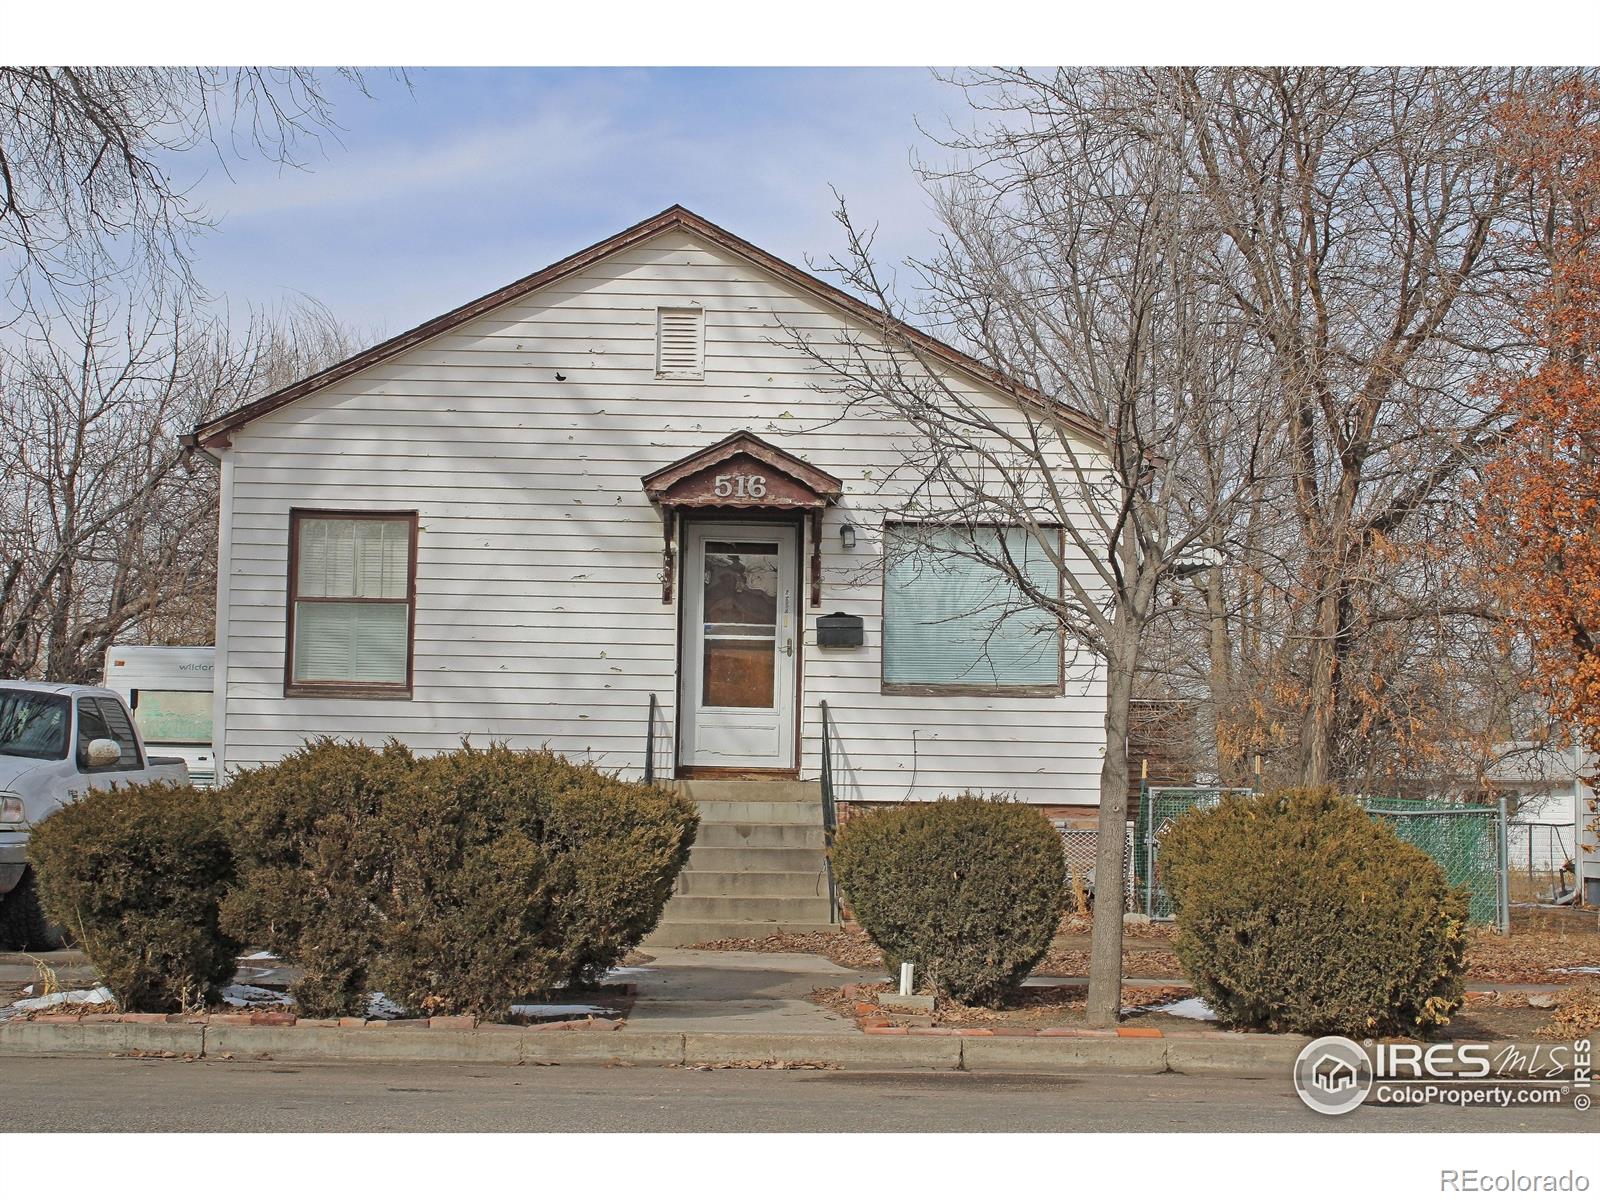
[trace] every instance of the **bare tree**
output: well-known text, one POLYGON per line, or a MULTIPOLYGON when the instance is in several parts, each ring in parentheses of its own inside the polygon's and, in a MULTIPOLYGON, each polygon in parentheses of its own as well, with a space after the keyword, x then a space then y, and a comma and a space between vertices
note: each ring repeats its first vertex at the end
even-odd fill
POLYGON ((350 353, 352 340, 324 311, 309 305, 250 321, 242 335, 233 337, 224 323, 181 304, 156 310, 146 295, 126 296, 104 281, 92 281, 72 306, 36 304, 0 348, 0 534, 0 676, 89 681, 98 677, 106 648, 118 639, 209 642, 214 618, 216 473, 188 464, 178 438, 198 423, 287 377, 295 377, 350 353))
POLYGON ((222 164, 253 153, 288 167, 302 164, 306 153, 335 130, 332 85, 343 84, 365 94, 368 86, 362 72, 346 68, 324 73, 310 68, 122 67, 0 67, 0 251, 8 290, 23 280, 53 289, 83 285, 103 273, 107 262, 142 271, 149 279, 189 281, 190 238, 208 219, 171 173, 172 156, 206 146, 222 164))
MULTIPOLYGON (((1088 1018, 1102 1026, 1119 1018, 1129 709, 1146 639, 1171 611, 1171 585, 1204 562, 1232 507, 1252 492, 1264 437, 1263 371, 1231 304, 1235 260, 1202 204, 1184 185, 1186 145, 1180 121, 1150 137, 1106 116, 1146 101, 1118 72, 1062 72, 1044 80, 1016 72, 968 77, 969 97, 993 118, 973 133, 947 139, 960 164, 927 176, 944 230, 940 252, 917 268, 926 302, 912 315, 1026 387, 1006 406, 952 380, 892 320, 826 345, 793 329, 789 335, 827 369, 851 409, 871 412, 902 430, 902 457, 883 482, 898 512, 936 536, 939 551, 959 553, 1009 582, 1010 605, 1033 612, 1103 670, 1106 690, 1105 751, 1099 790, 1099 843, 1088 1018), (1026 563, 1041 558, 1053 567, 1048 583, 1026 563), (1014 537, 981 536, 996 525, 1015 531, 1014 537)), ((846 283, 892 315, 901 311, 873 260, 870 239, 840 206, 849 252, 833 264, 846 283)))
MULTIPOLYGON (((1309 785, 1360 774, 1370 764, 1376 724, 1403 741, 1406 704, 1389 703, 1411 679, 1415 649, 1440 634, 1435 647, 1451 657, 1454 629, 1473 641, 1493 616, 1430 549, 1429 537, 1460 535, 1446 515, 1472 462, 1500 438, 1505 424, 1497 403, 1473 385, 1495 357, 1519 353, 1505 282, 1517 265, 1504 251, 1512 173, 1494 150, 1493 108, 1523 81, 1512 71, 1441 69, 1226 69, 1148 72, 1145 87, 1159 115, 1176 110, 1191 150, 1181 165, 1243 269, 1226 273, 1233 306, 1270 362, 1286 435, 1281 460, 1292 529, 1275 522, 1255 542, 1262 555, 1239 580, 1264 591, 1269 610, 1247 616, 1266 651, 1246 692, 1273 695, 1276 727, 1265 735, 1289 739, 1286 776, 1309 785)), ((1167 117, 1141 117, 1156 136, 1167 117)))

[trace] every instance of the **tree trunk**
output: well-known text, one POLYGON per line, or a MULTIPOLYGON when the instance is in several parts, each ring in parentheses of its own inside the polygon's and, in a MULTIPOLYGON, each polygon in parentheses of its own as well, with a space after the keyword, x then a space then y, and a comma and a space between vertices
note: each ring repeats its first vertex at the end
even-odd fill
POLYGON ((1224 581, 1221 567, 1212 567, 1208 573, 1204 589, 1208 626, 1208 669, 1211 703, 1212 741, 1216 751, 1218 777, 1223 784, 1240 781, 1244 772, 1245 749, 1235 744, 1232 735, 1225 727, 1233 709, 1233 648, 1223 587, 1224 581))
POLYGON ((1128 718, 1139 642, 1139 629, 1128 627, 1125 617, 1118 615, 1113 643, 1107 649, 1107 704, 1105 720, 1105 750, 1100 783, 1100 803, 1089 982, 1086 1021, 1090 1027, 1110 1028, 1119 1022, 1122 978, 1123 900, 1126 885, 1124 868, 1129 777, 1127 749, 1128 718))

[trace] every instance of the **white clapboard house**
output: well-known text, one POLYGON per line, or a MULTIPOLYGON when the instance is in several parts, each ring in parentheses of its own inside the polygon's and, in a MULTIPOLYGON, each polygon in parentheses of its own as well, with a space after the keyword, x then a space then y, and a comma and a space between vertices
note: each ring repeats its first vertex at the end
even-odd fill
MULTIPOLYGON (((659 937, 684 939, 827 924, 833 915, 821 863, 824 776, 839 806, 923 800, 967 790, 1008 793, 1061 814, 1092 814, 1103 749, 1104 684, 1098 672, 1040 621, 987 615, 961 599, 987 585, 971 562, 925 571, 893 548, 912 534, 896 504, 897 430, 887 418, 847 409, 792 337, 884 328, 882 313, 679 206, 197 429, 191 442, 221 463, 214 746, 218 774, 282 757, 312 736, 401 741, 422 752, 493 741, 548 748, 629 776, 681 782, 701 805, 703 829, 659 937)), ((963 392, 1011 415, 1022 390, 956 350, 896 325, 963 392)))

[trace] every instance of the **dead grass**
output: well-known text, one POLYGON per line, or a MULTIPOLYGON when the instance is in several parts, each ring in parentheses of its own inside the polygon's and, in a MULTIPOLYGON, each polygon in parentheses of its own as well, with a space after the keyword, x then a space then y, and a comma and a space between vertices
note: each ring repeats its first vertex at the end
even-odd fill
MULTIPOLYGON (((849 969, 875 972, 882 969, 882 955, 863 931, 856 926, 833 932, 776 934, 760 939, 719 939, 698 944, 691 949, 772 953, 816 954, 849 969)), ((1182 978, 1175 956, 1166 944, 1171 935, 1166 927, 1140 926, 1129 929, 1125 934, 1124 975, 1130 978, 1182 978), (1160 927, 1161 933, 1148 932, 1160 927)), ((1067 917, 1051 950, 1034 971, 1036 975, 1085 976, 1088 972, 1089 955, 1086 920, 1067 917)))
POLYGON ((35 994, 41 996, 53 994, 65 991, 58 973, 50 964, 39 958, 29 955, 28 960, 34 967, 38 988, 35 994))
MULTIPOLYGON (((1006 1004, 995 1006, 962 1005, 948 1000, 938 1001, 931 1013, 924 1011, 902 1012, 881 1008, 873 1014, 895 1026, 953 1028, 1032 1029, 1081 1026, 1085 1017, 1087 988, 1081 985, 1026 986, 1006 1004)), ((1192 992, 1188 987, 1124 988, 1121 996, 1125 1010, 1163 1004, 1188 997, 1192 992)), ((858 1015, 858 1000, 840 987, 815 990, 810 997, 813 1002, 852 1020, 858 1015)), ((1126 1019, 1126 1024, 1161 1024, 1169 1020, 1194 1028, 1196 1024, 1183 1018, 1166 1018, 1164 1014, 1139 1014, 1126 1019)))

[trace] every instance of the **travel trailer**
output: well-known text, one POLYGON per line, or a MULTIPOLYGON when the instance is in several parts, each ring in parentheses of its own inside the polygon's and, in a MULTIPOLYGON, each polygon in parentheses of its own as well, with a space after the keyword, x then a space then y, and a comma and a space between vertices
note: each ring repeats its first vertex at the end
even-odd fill
POLYGON ((161 752, 184 759, 191 781, 204 788, 212 785, 215 775, 212 739, 214 648, 209 646, 193 647, 115 645, 107 650, 103 686, 119 694, 130 709, 143 741, 161 752))

